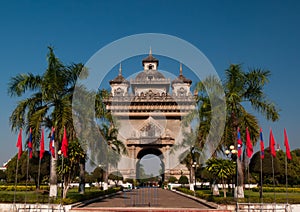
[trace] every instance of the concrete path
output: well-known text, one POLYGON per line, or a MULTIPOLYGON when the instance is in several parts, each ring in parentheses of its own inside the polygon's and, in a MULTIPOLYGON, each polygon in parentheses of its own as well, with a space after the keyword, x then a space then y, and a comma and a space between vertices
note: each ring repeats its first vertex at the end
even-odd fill
POLYGON ((190 208, 205 209, 209 209, 209 207, 194 200, 171 191, 158 188, 141 188, 139 189, 135 189, 131 191, 123 192, 107 198, 91 203, 87 205, 83 206, 83 208, 90 208, 109 207, 107 208, 116 207, 120 208, 123 207, 144 207, 175 208, 190 208))

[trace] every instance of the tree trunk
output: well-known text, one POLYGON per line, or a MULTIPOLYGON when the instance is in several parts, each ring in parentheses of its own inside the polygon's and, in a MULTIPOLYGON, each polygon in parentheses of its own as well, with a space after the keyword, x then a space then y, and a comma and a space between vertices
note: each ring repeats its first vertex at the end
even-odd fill
POLYGON ((50 174, 50 187, 49 196, 52 197, 57 197, 57 174, 56 170, 57 166, 57 157, 53 158, 51 155, 51 159, 50 174))
POLYGON ((56 142, 54 142, 55 150, 55 157, 53 157, 51 156, 50 176, 50 181, 49 179, 50 187, 49 196, 52 197, 57 197, 57 168, 58 150, 58 143, 56 142))
POLYGON ((222 180, 223 192, 224 198, 226 198, 226 188, 225 183, 223 178, 222 180))
MULTIPOLYGON (((238 157, 237 156, 236 162, 237 168, 236 172, 237 172, 237 180, 235 189, 234 193, 234 197, 237 198, 244 198, 244 190, 243 186, 244 184, 244 180, 243 165, 238 157)), ((234 130, 233 134, 235 139, 237 138, 238 123, 238 119, 237 119, 235 114, 233 112, 231 115, 231 118, 233 121, 232 125, 234 130)), ((235 146, 237 149, 238 143, 237 145, 237 140, 235 140, 235 146)))
POLYGON ((78 191, 80 194, 84 194, 85 192, 85 160, 83 160, 85 159, 81 160, 79 165, 80 169, 80 175, 79 177, 80 179, 78 191))
POLYGON ((238 173, 237 177, 237 181, 236 185, 237 185, 235 189, 234 196, 236 198, 244 198, 244 187, 243 189, 244 181, 244 176, 243 169, 242 165, 243 165, 240 160, 241 159, 237 159, 237 175, 238 173))
POLYGON ((237 172, 238 170, 238 180, 237 185, 239 186, 243 186, 244 184, 244 176, 243 167, 242 167, 243 165, 239 159, 237 159, 237 164, 238 168, 237 172))
MULTIPOLYGON (((63 194, 63 199, 65 199, 67 195, 68 190, 70 185, 70 183, 64 183, 63 194)), ((65 180, 67 180, 66 178, 65 180)))

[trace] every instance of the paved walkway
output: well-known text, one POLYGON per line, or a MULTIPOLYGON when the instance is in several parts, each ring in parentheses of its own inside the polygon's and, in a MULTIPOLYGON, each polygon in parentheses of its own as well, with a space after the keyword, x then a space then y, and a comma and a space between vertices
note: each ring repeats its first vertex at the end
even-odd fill
POLYGON ((159 188, 142 188, 136 189, 130 191, 119 193, 111 197, 104 199, 98 201, 84 206, 84 208, 107 207, 148 207, 171 208, 190 208, 205 209, 209 209, 207 206, 189 198, 168 190, 166 190, 159 188))

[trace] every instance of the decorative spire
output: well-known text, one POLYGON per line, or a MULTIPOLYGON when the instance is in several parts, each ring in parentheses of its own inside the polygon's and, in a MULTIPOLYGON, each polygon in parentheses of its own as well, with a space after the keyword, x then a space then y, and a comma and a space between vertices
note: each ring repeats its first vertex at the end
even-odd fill
POLYGON ((155 63, 156 63, 158 67, 159 60, 154 57, 153 57, 152 53, 152 49, 150 45, 149 55, 145 58, 142 60, 143 67, 145 63, 150 63, 148 62, 155 63))
POLYGON ((122 76, 122 66, 120 62, 119 69, 119 76, 122 76))
POLYGON ((182 63, 180 63, 180 75, 182 75, 182 63))

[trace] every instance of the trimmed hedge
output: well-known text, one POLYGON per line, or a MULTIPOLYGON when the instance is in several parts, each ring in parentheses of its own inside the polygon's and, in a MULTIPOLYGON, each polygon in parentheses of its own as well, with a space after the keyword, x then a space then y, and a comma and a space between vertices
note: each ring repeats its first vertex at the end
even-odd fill
MULTIPOLYGON (((16 191, 34 191, 38 190, 36 188, 36 186, 26 186, 28 187, 21 185, 23 186, 17 185, 16 187, 16 191)), ((15 186, 11 185, 7 186, 0 186, 0 191, 13 191, 15 190, 15 186)), ((40 186, 40 190, 49 190, 49 186, 40 186)))
MULTIPOLYGON (((279 193, 283 193, 286 192, 286 188, 284 187, 275 187, 275 192, 279 193)), ((300 188, 289 188, 288 186, 288 192, 291 193, 300 193, 300 188)), ((263 192, 274 192, 274 188, 272 187, 263 187, 263 192)), ((258 187, 254 188, 252 188, 252 191, 255 192, 259 192, 260 190, 260 188, 258 187)))
MULTIPOLYGON (((15 196, 17 204, 18 203, 23 203, 25 199, 25 195, 27 195, 27 203, 49 203, 60 204, 62 201, 62 204, 70 204, 90 199, 109 194, 115 193, 121 190, 119 189, 121 188, 111 188, 105 191, 94 188, 93 188, 86 190, 85 194, 82 194, 78 193, 77 189, 70 189, 70 190, 67 195, 67 198, 61 200, 60 195, 56 198, 49 198, 48 194, 36 193, 38 192, 30 191, 27 192, 21 191, 16 192, 16 196, 15 196)), ((14 199, 14 192, 12 191, 0 191, 0 202, 7 203, 12 203, 14 199)))
MULTIPOLYGON (((63 199, 62 204, 70 204, 86 200, 92 199, 97 197, 106 195, 115 193, 121 190, 121 188, 120 187, 116 187, 114 188, 110 188, 107 190, 91 189, 93 190, 87 191, 86 190, 85 194, 73 193, 68 193, 67 198, 63 199)), ((59 204, 60 203, 60 199, 58 198, 53 202, 59 204)))

